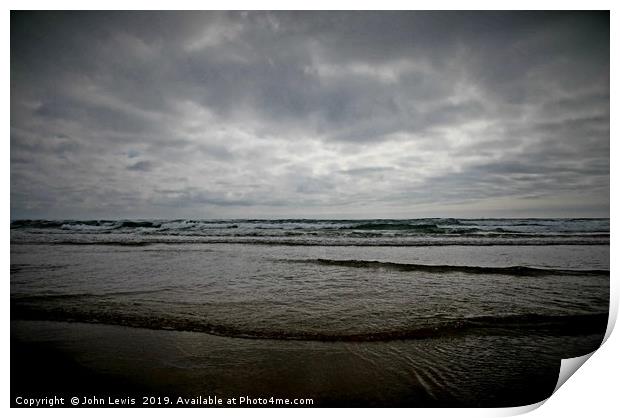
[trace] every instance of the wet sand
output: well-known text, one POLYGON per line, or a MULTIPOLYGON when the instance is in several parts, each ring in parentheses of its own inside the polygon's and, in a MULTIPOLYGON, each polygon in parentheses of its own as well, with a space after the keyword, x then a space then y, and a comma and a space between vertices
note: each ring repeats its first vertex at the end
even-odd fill
POLYGON ((44 321, 11 321, 11 393, 13 406, 17 396, 61 396, 134 397, 139 407, 143 396, 165 396, 176 406, 178 398, 212 397, 229 398, 312 398, 313 406, 386 407, 518 406, 538 402, 550 396, 557 381, 561 355, 578 356, 597 348, 601 337, 593 335, 524 338, 480 336, 370 343, 343 343, 237 339, 190 332, 159 331, 118 326, 44 321), (480 345, 487 346, 489 350, 479 350, 480 345))

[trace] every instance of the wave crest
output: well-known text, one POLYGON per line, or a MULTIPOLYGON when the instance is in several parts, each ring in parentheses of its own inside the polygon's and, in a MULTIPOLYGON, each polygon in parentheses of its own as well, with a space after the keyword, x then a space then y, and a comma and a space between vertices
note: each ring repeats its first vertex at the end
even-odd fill
POLYGON ((588 270, 552 269, 523 266, 492 267, 457 265, 431 265, 359 260, 344 260, 324 259, 301 260, 287 260, 289 261, 303 263, 314 263, 323 265, 359 268, 382 268, 403 271, 437 273, 449 273, 454 272, 472 274, 501 275, 524 276, 539 276, 560 275, 583 276, 597 275, 597 276, 610 274, 608 270, 588 270))
POLYGON ((74 311, 51 310, 46 312, 13 306, 12 311, 13 319, 48 320, 67 322, 98 323, 170 331, 184 331, 197 332, 233 338, 310 341, 331 342, 380 342, 402 340, 441 338, 472 334, 488 336, 497 335, 521 335, 525 333, 539 335, 583 335, 604 334, 607 326, 608 313, 596 313, 573 315, 543 315, 535 314, 484 316, 456 319, 447 319, 433 323, 427 323, 400 328, 343 333, 304 330, 266 329, 255 329, 210 323, 196 318, 172 318, 137 316, 115 312, 81 313, 74 311))

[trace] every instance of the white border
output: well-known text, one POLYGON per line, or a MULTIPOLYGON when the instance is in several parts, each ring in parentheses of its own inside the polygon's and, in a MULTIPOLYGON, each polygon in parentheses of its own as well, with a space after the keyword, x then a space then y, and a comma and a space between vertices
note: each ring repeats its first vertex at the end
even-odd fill
MULTIPOLYGON (((5 59, 2 69, 4 82, 2 86, 5 98, 2 116, 4 131, 7 135, 0 146, 6 167, 1 171, 3 196, 10 197, 10 144, 9 140, 10 74, 8 62, 10 54, 10 9, 20 10, 33 9, 172 9, 181 10, 212 9, 316 9, 377 9, 462 10, 496 9, 567 10, 594 9, 611 10, 611 74, 618 74, 617 53, 613 47, 617 42, 617 18, 611 1, 535 1, 531 0, 494 2, 488 1, 424 1, 412 2, 384 0, 376 4, 351 0, 345 1, 319 1, 307 2, 273 1, 265 2, 234 0, 218 3, 181 0, 171 2, 140 0, 126 1, 112 0, 104 2, 84 2, 63 0, 52 3, 44 1, 7 1, 8 7, 3 20, 4 39, 1 44, 2 55, 5 59)), ((619 337, 613 334, 580 370, 546 402, 532 413, 531 417, 574 416, 613 416, 618 410, 617 396, 618 356, 620 345, 619 337)), ((289 416, 293 413, 303 417, 317 414, 336 414, 351 413, 366 415, 379 413, 400 416, 462 417, 503 416, 527 412, 532 407, 501 409, 393 409, 381 410, 373 409, 348 411, 325 409, 283 410, 253 409, 249 410, 231 409, 184 409, 183 414, 203 417, 207 415, 236 417, 248 414, 263 416, 289 416)), ((2 308, 4 319, 2 325, 5 338, 2 348, 4 363, 2 383, 2 403, 5 410, 10 406, 9 392, 10 368, 9 341, 10 329, 9 325, 10 307, 8 302, 10 291, 9 273, 10 261, 9 228, 2 229, 4 248, 2 255, 5 293, 2 308)), ((131 415, 145 413, 160 417, 169 416, 172 411, 168 409, 152 409, 148 411, 125 410, 31 409, 12 409, 8 412, 15 416, 29 416, 41 413, 54 417, 91 415, 102 416, 110 414, 131 415)), ((612 273, 611 317, 615 319, 617 315, 618 303, 617 281, 612 273)), ((614 163, 618 161, 617 147, 611 142, 611 185, 615 184, 614 163)), ((616 272, 615 261, 618 254, 612 238, 611 253, 611 271, 616 272)), ((610 215, 614 220, 617 201, 612 188, 610 215)), ((9 205, 7 201, 1 208, 5 223, 10 220, 9 205)), ((616 119, 612 100, 611 114, 612 128, 616 119)), ((616 97, 615 84, 612 77, 611 89, 612 97, 616 97)))

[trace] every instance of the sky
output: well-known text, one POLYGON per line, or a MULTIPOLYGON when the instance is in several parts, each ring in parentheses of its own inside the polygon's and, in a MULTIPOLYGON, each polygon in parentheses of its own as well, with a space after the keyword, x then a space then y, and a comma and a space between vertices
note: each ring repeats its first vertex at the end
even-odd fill
POLYGON ((454 12, 11 12, 11 108, 10 124, 11 218, 81 219, 278 218, 551 217, 609 217, 610 140, 609 12, 454 12))

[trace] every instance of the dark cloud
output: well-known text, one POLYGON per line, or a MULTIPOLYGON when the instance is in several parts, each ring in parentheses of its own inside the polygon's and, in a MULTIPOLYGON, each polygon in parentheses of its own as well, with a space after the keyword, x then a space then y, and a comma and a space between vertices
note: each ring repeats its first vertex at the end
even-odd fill
POLYGON ((11 12, 11 217, 103 217, 418 216, 553 216, 559 215, 608 216, 609 206, 609 12, 11 12))

